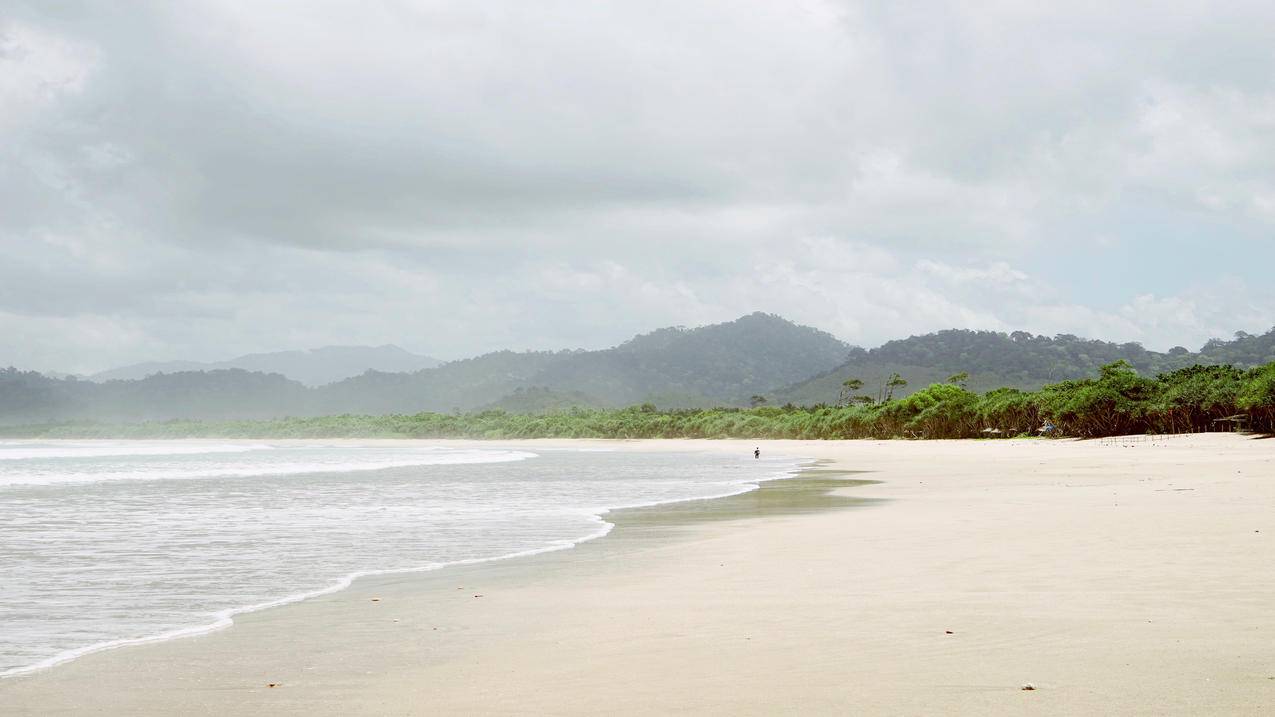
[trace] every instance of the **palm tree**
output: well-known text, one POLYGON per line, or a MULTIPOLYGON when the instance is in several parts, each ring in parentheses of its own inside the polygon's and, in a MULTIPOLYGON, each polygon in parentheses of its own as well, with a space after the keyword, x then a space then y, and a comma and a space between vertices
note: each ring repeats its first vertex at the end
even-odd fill
POLYGON ((842 388, 839 397, 839 405, 847 405, 852 402, 852 395, 862 389, 863 385, 863 381, 857 378, 849 378, 842 382, 842 388))
POLYGON ((885 385, 886 391, 882 402, 888 402, 892 400, 893 394, 896 388, 901 388, 907 385, 907 381, 896 372, 891 374, 885 385))

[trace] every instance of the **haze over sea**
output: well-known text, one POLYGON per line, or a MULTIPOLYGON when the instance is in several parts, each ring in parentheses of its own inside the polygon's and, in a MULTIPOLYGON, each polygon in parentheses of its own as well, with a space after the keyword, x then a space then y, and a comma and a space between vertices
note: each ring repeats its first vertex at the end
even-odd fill
POLYGON ((88 652, 138 641, 179 637, 229 625, 232 615, 341 589, 358 575, 429 570, 460 562, 487 560, 567 547, 604 534, 610 527, 600 516, 610 509, 732 494, 793 471, 798 461, 783 457, 724 456, 701 453, 645 453, 407 444, 338 444, 178 441, 0 441, 0 670, 0 677, 46 667, 88 652))

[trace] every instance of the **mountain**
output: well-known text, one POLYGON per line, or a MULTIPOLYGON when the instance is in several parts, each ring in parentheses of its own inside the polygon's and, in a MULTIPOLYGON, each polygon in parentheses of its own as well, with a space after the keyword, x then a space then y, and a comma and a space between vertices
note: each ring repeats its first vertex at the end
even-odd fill
MULTIPOLYGON (((226 367, 219 364, 234 362, 204 362, 176 360, 157 362, 145 362, 123 366, 87 375, 82 378, 99 383, 116 380, 129 381, 142 379, 160 373, 176 373, 192 371, 213 370, 226 367)), ((56 375, 49 373, 50 378, 56 375)))
POLYGON ((853 347, 822 331, 794 324, 777 316, 757 313, 726 323, 695 328, 669 327, 641 335, 609 349, 523 352, 502 351, 409 372, 370 371, 319 386, 308 386, 283 374, 237 368, 157 373, 141 379, 98 382, 55 378, 11 368, 0 371, 0 424, 78 420, 129 421, 189 418, 238 419, 347 414, 446 412, 497 409, 518 412, 543 412, 578 406, 611 407, 650 403, 662 409, 748 405, 752 396, 764 396, 771 405, 789 402, 806 405, 837 402, 845 379, 858 378, 866 384, 858 394, 877 397, 889 376, 898 372, 908 383, 895 397, 965 372, 967 387, 981 392, 1003 386, 1033 389, 1049 383, 1095 375, 1101 366, 1124 358, 1145 376, 1198 364, 1233 364, 1243 369, 1275 361, 1275 329, 1261 336, 1238 332, 1233 340, 1212 339, 1196 353, 1178 346, 1166 352, 1149 351, 1138 344, 1087 340, 1072 335, 1042 336, 1021 332, 950 330, 892 341, 870 350, 853 347))
POLYGON ((653 401, 663 408, 746 404, 751 395, 766 392, 835 366, 845 358, 850 347, 829 334, 771 315, 755 313, 730 322, 696 328, 672 327, 641 335, 613 348, 594 351, 526 352, 498 352, 409 374, 370 373, 316 389, 316 403, 330 412, 365 412, 369 413, 467 410, 487 406, 528 406, 527 397, 514 395, 518 389, 540 389, 551 405, 561 404, 565 395, 575 405, 613 407, 653 401))
POLYGON ((1052 337, 1020 331, 1009 333, 987 331, 949 330, 891 341, 873 349, 853 351, 847 361, 832 370, 776 391, 775 401, 800 404, 833 403, 838 399, 844 380, 856 377, 865 383, 860 395, 877 396, 890 375, 897 373, 909 383, 894 394, 899 397, 959 373, 968 373, 967 388, 979 392, 1001 387, 1036 389, 1048 383, 1093 376, 1101 366, 1124 358, 1142 375, 1153 375, 1196 364, 1211 365, 1231 364, 1246 369, 1275 360, 1275 328, 1261 336, 1238 332, 1234 340, 1211 339, 1198 353, 1179 346, 1163 353, 1148 350, 1136 343, 1117 343, 1084 339, 1066 333, 1052 337))
MULTIPOLYGON (((726 323, 695 328, 668 328, 641 335, 616 347, 594 351, 522 352, 502 351, 409 372, 370 371, 310 388, 282 373, 249 372, 242 368, 153 373, 141 379, 98 382, 52 379, 34 373, 12 370, 0 376, 0 422, 12 423, 82 419, 119 420, 249 417, 356 413, 370 414, 467 411, 491 406, 517 411, 537 411, 574 405, 606 407, 651 402, 665 408, 747 404, 750 395, 766 393, 838 365, 851 348, 825 332, 797 325, 776 316, 757 313, 726 323)), ((260 369, 279 365, 260 362, 247 364, 260 369)))
POLYGON ((549 413, 579 407, 587 407, 595 404, 595 398, 577 391, 559 392, 543 387, 519 388, 497 401, 478 408, 479 411, 498 410, 511 413, 534 414, 549 413))
POLYGON ((414 413, 422 411, 452 412, 458 410, 468 410, 497 401, 521 387, 531 385, 537 373, 567 353, 500 351, 469 359, 449 362, 440 366, 411 373, 389 373, 373 371, 312 390, 313 405, 318 413, 414 413))
POLYGON ((641 335, 612 349, 569 355, 537 374, 532 384, 553 389, 578 391, 597 397, 600 406, 621 406, 650 401, 664 408, 747 404, 750 395, 765 393, 828 369, 844 360, 851 347, 827 333, 793 323, 774 315, 755 313, 731 322, 692 329, 668 328, 641 335))
POLYGON ((431 357, 413 354, 393 344, 374 347, 360 346, 331 346, 314 349, 249 354, 225 361, 214 362, 177 361, 138 363, 101 372, 88 377, 91 381, 132 380, 142 379, 155 374, 230 369, 280 374, 308 386, 319 386, 362 374, 369 370, 385 372, 410 372, 437 366, 442 362, 431 357))
POLYGON ((128 422, 182 418, 227 419, 261 419, 283 416, 306 404, 308 388, 279 375, 233 369, 157 374, 135 381, 118 380, 101 383, 74 379, 53 379, 34 372, 24 372, 9 368, 0 370, 0 424, 35 423, 81 420, 128 422))
MULTIPOLYGON (((1275 361, 1275 327, 1263 335, 1248 334, 1242 331, 1236 332, 1234 340, 1228 341, 1217 339, 1210 340, 1201 350, 1198 355, 1201 363, 1212 365, 1230 364, 1242 367, 1250 368, 1275 361)), ((1181 356, 1182 347, 1176 347, 1168 353, 1181 356)))

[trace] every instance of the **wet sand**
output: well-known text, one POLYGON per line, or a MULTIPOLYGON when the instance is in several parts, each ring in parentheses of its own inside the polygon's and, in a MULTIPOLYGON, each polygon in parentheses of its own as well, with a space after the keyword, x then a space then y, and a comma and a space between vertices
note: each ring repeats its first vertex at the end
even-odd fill
MULTIPOLYGON (((766 442, 762 451, 817 457, 824 461, 802 477, 737 497, 616 513, 611 535, 567 551, 415 575, 363 579, 343 593, 236 618, 235 627, 206 636, 94 654, 41 673, 0 681, 0 714, 695 714, 1265 714, 1275 707, 1275 441, 1211 434, 1144 443, 1047 441, 885 442, 766 442)), ((750 451, 756 442, 606 442, 622 450, 750 451)), ((527 442, 529 446, 580 445, 584 442, 527 442)))

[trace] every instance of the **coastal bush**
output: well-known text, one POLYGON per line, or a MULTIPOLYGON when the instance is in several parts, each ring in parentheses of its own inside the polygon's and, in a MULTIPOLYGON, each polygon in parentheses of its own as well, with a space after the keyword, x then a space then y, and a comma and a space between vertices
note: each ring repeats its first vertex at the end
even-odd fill
POLYGON ((1253 429, 1275 434, 1275 362, 1251 371, 1245 376, 1236 396, 1236 407, 1249 415, 1253 429))

